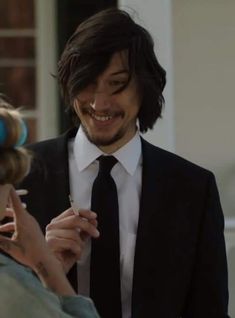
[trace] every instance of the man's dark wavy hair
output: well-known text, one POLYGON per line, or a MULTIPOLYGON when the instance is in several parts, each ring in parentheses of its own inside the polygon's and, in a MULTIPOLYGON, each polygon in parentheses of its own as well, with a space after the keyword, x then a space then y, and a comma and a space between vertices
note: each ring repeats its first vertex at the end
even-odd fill
POLYGON ((110 8, 99 12, 80 24, 67 43, 58 65, 58 78, 62 94, 75 124, 79 124, 79 119, 71 106, 78 93, 100 75, 107 67, 114 53, 125 50, 127 52, 129 69, 129 81, 122 89, 127 86, 132 76, 135 76, 140 94, 142 98, 142 103, 138 115, 140 132, 145 132, 149 129, 152 129, 157 119, 161 117, 161 113, 164 102, 164 98, 162 94, 166 81, 166 73, 159 63, 155 55, 153 39, 147 30, 133 21, 133 20, 127 12, 114 8, 110 8))

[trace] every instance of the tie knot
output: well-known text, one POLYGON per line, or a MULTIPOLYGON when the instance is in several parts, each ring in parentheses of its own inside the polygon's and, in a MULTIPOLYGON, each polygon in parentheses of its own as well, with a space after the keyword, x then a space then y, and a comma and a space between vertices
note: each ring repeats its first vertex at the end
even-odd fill
POLYGON ((117 162, 117 159, 115 157, 111 156, 101 156, 98 158, 99 162, 99 173, 104 174, 110 174, 110 172, 113 167, 117 162))

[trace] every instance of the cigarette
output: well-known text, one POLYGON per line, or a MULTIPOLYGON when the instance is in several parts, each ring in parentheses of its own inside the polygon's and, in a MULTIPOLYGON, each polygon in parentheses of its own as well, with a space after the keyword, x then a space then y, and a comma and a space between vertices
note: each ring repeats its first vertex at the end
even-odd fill
POLYGON ((70 204, 74 213, 74 214, 79 215, 79 209, 77 205, 75 203, 70 194, 69 197, 70 204))
POLYGON ((18 189, 20 190, 16 190, 16 192, 19 196, 23 195, 27 195, 28 194, 28 190, 24 189, 18 189))

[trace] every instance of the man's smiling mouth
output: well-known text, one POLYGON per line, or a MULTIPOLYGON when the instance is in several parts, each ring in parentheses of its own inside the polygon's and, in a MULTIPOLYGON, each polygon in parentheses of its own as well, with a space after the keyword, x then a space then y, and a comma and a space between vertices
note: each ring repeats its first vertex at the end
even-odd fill
POLYGON ((105 115, 103 116, 94 114, 94 113, 89 112, 90 116, 95 119, 95 120, 104 122, 110 120, 114 118, 114 116, 109 116, 105 115))

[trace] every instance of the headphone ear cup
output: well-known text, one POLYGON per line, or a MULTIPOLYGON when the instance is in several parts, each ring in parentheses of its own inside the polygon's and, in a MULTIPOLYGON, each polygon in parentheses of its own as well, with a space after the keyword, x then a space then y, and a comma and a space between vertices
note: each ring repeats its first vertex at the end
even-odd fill
POLYGON ((5 120, 2 118, 0 118, 0 147, 4 145, 6 141, 8 132, 7 131, 7 126, 5 120))
POLYGON ((17 142, 15 142, 15 144, 7 146, 6 145, 7 141, 7 140, 9 137, 9 133, 7 124, 9 125, 11 124, 4 119, 5 118, 0 118, 0 147, 6 148, 4 147, 7 147, 8 149, 9 146, 13 148, 22 146, 25 142, 27 138, 28 134, 28 130, 26 124, 22 119, 18 119, 18 129, 15 131, 19 131, 15 133, 18 134, 15 136, 19 135, 17 142))
POLYGON ((20 126, 21 130, 19 138, 16 144, 15 143, 15 147, 19 147, 23 145, 26 142, 28 134, 28 129, 26 123, 22 120, 20 120, 20 126))

